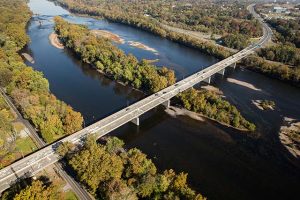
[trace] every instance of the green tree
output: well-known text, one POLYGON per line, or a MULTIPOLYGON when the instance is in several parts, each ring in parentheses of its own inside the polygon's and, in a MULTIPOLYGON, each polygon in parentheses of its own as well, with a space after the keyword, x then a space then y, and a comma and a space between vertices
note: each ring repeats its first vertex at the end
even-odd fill
POLYGON ((31 185, 28 186, 24 189, 12 199, 17 200, 33 200, 31 199, 38 200, 46 200, 44 199, 52 200, 56 200, 59 198, 60 194, 60 193, 51 183, 50 186, 47 186, 42 182, 38 180, 37 181, 33 181, 31 185))
POLYGON ((81 181, 87 185, 92 193, 96 193, 99 184, 107 181, 113 178, 117 179, 121 177, 123 170, 123 163, 121 158, 116 155, 112 155, 105 151, 105 148, 98 144, 96 142, 94 138, 89 138, 85 145, 85 149, 75 154, 69 162, 70 166, 76 171, 78 176, 81 181))

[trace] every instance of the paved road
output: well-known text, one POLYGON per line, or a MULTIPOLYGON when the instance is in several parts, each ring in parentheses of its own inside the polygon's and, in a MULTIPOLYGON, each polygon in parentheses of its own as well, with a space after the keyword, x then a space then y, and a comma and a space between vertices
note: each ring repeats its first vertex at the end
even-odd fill
MULTIPOLYGON (((17 120, 23 123, 29 131, 30 132, 30 136, 35 142, 38 147, 41 148, 46 146, 46 144, 39 136, 36 131, 29 122, 27 119, 26 121, 13 103, 10 97, 7 96, 2 88, 0 86, 0 91, 6 102, 10 107, 16 114, 17 116, 17 120)), ((88 193, 81 186, 78 182, 77 182, 64 171, 62 167, 59 163, 54 163, 53 167, 56 172, 59 173, 62 178, 70 185, 72 189, 79 198, 84 200, 88 200, 92 199, 88 193)))
POLYGON ((164 103, 181 92, 187 89, 221 71, 245 57, 253 53, 256 49, 260 48, 270 40, 272 33, 271 29, 265 24, 264 24, 262 19, 256 16, 263 25, 264 34, 260 41, 229 57, 213 65, 190 76, 178 82, 177 83, 162 90, 113 114, 73 134, 47 146, 1 170, 0 171, 0 191, 8 187, 10 183, 22 176, 30 176, 33 174, 58 161, 59 157, 55 152, 55 149, 62 143, 68 141, 74 143, 81 143, 89 135, 94 135, 98 138, 103 136, 123 125, 137 118, 141 115, 145 113, 159 105, 164 103))

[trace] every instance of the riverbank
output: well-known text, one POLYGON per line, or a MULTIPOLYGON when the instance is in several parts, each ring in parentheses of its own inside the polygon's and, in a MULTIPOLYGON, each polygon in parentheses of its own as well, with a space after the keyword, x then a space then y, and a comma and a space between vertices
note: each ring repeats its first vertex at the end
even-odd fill
POLYGON ((59 49, 64 49, 64 46, 60 41, 57 34, 55 33, 51 33, 49 36, 49 38, 51 45, 59 49))
POLYGON ((281 126, 279 134, 279 137, 281 142, 285 147, 294 157, 299 158, 300 158, 300 121, 298 120, 293 119, 285 117, 284 119, 283 126, 281 126))
POLYGON ((197 112, 190 111, 184 108, 176 106, 170 106, 169 108, 165 110, 166 113, 173 117, 182 116, 187 116, 195 120, 203 122, 209 120, 216 123, 220 124, 226 127, 232 128, 239 131, 244 132, 249 132, 249 130, 248 129, 240 128, 235 127, 217 120, 209 117, 200 113, 195 113, 197 112))
POLYGON ((55 30, 64 43, 68 43, 68 47, 83 61, 88 64, 90 64, 100 70, 113 77, 114 80, 124 82, 131 85, 137 89, 140 89, 148 93, 155 93, 175 83, 176 81, 175 72, 169 68, 163 67, 159 68, 146 62, 140 61, 134 56, 131 54, 128 55, 116 46, 110 41, 103 38, 97 38, 92 34, 90 32, 88 28, 83 28, 79 25, 70 23, 60 17, 54 17, 55 25, 55 30))
MULTIPOLYGON (((107 13, 102 12, 98 11, 97 17, 104 18, 109 21, 123 24, 128 25, 133 27, 159 36, 165 38, 182 45, 196 49, 206 54, 211 55, 217 58, 222 59, 226 58, 233 54, 231 50, 223 46, 214 44, 214 43, 205 39, 200 39, 199 37, 195 37, 195 33, 172 27, 166 28, 166 26, 160 23, 155 20, 151 20, 147 18, 141 21, 137 19, 131 18, 126 15, 121 15, 113 16, 107 13)), ((289 68, 282 64, 271 64, 267 61, 263 60, 263 58, 257 56, 253 56, 257 61, 253 63, 249 62, 245 59, 241 61, 241 65, 243 65, 249 69, 256 72, 279 80, 293 85, 299 87, 300 85, 299 81, 300 81, 299 75, 298 75, 296 70, 289 68)), ((61 6, 69 10, 73 13, 81 14, 95 17, 95 10, 89 8, 81 9, 81 5, 71 4, 57 0, 51 0, 57 3, 61 6)))

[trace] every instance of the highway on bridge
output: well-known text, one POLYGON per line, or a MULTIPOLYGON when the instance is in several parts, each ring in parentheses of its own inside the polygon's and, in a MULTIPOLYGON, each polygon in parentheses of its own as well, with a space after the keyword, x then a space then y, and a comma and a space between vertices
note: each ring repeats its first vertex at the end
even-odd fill
POLYGON ((260 48, 270 40, 273 32, 271 30, 255 12, 253 8, 254 5, 250 5, 248 8, 261 23, 263 27, 263 35, 258 42, 229 57, 194 74, 176 83, 129 106, 95 123, 77 132, 43 148, 28 156, 0 170, 0 193, 11 186, 10 185, 19 179, 25 176, 30 177, 51 164, 56 163, 59 159, 59 155, 55 154, 55 149, 62 143, 68 141, 74 143, 78 143, 84 140, 88 135, 94 135, 99 138, 107 134, 121 126, 133 120, 137 120, 138 117, 159 105, 164 104, 179 93, 192 87, 200 82, 208 79, 215 74, 222 71, 227 67, 235 63, 245 57, 253 53, 256 49, 260 48))

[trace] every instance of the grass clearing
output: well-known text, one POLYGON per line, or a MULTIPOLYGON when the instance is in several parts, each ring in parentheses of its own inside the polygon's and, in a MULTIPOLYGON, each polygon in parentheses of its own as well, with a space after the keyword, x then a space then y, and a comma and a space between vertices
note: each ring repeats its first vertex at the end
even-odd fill
POLYGON ((73 191, 69 190, 65 192, 65 198, 63 199, 68 200, 78 200, 78 199, 73 191))
POLYGON ((16 141, 16 147, 15 149, 20 151, 23 152, 24 155, 30 153, 35 150, 36 150, 36 146, 35 144, 30 137, 25 137, 27 138, 18 138, 16 141))

